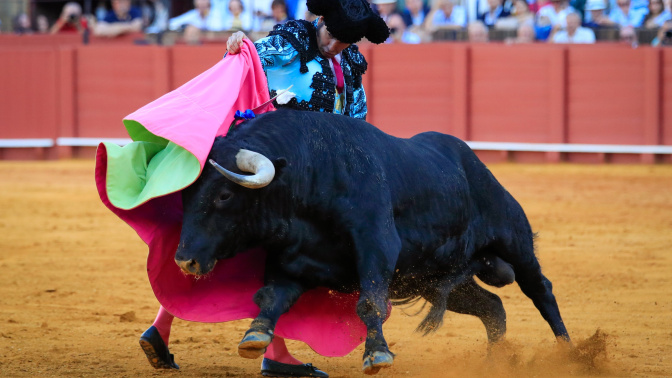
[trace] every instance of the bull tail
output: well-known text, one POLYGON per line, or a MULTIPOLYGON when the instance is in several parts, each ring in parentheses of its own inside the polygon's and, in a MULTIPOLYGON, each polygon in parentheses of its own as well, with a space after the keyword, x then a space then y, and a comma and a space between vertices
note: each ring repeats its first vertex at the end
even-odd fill
MULTIPOLYGON (((445 299, 443 304, 433 304, 428 313, 415 330, 417 332, 422 332, 424 336, 437 331, 441 326, 443 322, 443 317, 446 307, 445 299)), ((429 301, 421 296, 414 297, 410 297, 401 299, 391 300, 392 305, 397 306, 405 306, 401 308, 403 313, 409 316, 416 316, 423 312, 429 301), (410 313, 406 311, 422 300, 424 300, 420 308, 410 313)))
MULTIPOLYGON (((392 299, 390 300, 393 306, 406 305, 408 305, 409 308, 419 302, 422 298, 421 296, 414 296, 416 297, 411 297, 400 299, 392 299)), ((424 304, 423 307, 424 309, 424 304)))
POLYGON ((438 301, 442 303, 434 303, 426 316, 421 322, 418 326, 415 331, 418 332, 422 332, 424 337, 437 331, 441 327, 443 322, 443 318, 446 310, 446 302, 444 298, 444 300, 438 301))

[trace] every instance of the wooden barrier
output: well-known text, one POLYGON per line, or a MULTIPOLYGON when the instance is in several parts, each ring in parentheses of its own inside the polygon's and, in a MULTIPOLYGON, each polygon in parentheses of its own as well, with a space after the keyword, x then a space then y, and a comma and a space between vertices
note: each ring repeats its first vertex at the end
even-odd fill
MULTIPOLYGON (((369 105, 369 121, 390 134, 405 137, 431 130, 448 133, 469 141, 516 143, 507 145, 480 147, 479 154, 484 160, 606 162, 672 162, 665 149, 622 149, 623 153, 593 145, 672 146, 672 50, 643 47, 635 49, 615 44, 585 46, 434 43, 417 45, 361 45, 360 49, 370 64, 364 79, 369 105), (584 146, 579 148, 564 148, 566 144, 584 146)), ((215 64, 224 54, 226 46, 219 44, 200 46, 140 46, 129 44, 109 44, 75 45, 64 42, 50 47, 5 45, 0 39, 0 140, 49 139, 69 145, 49 147, 43 146, 10 148, 11 143, 0 143, 0 158, 48 158, 91 155, 91 149, 74 142, 72 138, 123 138, 127 136, 120 120, 127 114, 182 84, 215 64)))

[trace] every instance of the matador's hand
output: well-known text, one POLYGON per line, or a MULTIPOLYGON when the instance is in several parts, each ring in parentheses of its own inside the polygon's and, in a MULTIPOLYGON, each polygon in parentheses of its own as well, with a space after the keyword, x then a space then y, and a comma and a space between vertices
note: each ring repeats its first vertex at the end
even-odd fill
POLYGON ((227 41, 227 50, 229 54, 238 54, 240 51, 242 43, 244 38, 247 38, 245 34, 243 32, 239 31, 231 35, 227 41))

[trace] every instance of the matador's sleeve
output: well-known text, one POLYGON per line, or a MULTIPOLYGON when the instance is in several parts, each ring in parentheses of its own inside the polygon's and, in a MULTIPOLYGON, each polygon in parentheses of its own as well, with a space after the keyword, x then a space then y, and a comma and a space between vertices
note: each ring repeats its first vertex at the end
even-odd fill
POLYGON ((266 69, 274 67, 280 67, 288 64, 298 58, 298 53, 296 50, 286 39, 279 35, 273 35, 260 39, 254 43, 261 62, 261 64, 265 72, 269 72, 266 69))
POLYGON ((368 114, 366 94, 363 85, 358 88, 354 89, 353 94, 353 99, 354 99, 351 110, 350 117, 366 120, 367 112, 368 114))

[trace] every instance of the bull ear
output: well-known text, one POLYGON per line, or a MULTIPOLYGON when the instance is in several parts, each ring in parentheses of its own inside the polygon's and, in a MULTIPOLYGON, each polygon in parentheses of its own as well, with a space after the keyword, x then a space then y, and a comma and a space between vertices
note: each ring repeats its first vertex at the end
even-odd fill
POLYGON ((275 159, 273 162, 274 167, 276 171, 275 177, 277 178, 281 176, 283 174, 284 170, 288 163, 286 159, 287 158, 282 157, 275 159))
POLYGON ((282 157, 278 158, 273 161, 273 164, 276 169, 281 169, 287 166, 287 162, 286 158, 282 157))

